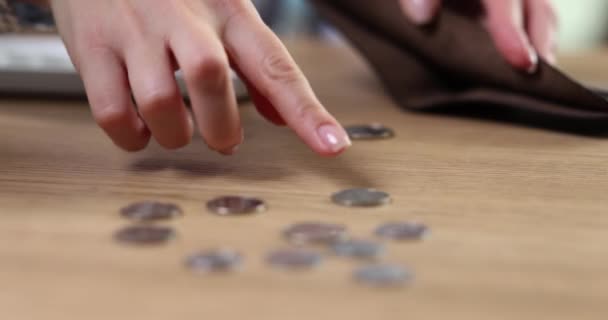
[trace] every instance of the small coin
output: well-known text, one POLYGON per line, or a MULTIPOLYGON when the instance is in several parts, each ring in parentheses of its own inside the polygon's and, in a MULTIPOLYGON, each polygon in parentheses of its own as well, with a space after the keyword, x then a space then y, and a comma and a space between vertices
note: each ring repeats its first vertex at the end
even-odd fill
POLYGON ((385 205, 390 203, 391 199, 389 194, 384 192, 373 189, 365 188, 355 188, 338 192, 333 194, 331 198, 334 203, 345 206, 354 207, 371 207, 385 205))
POLYGON ((394 138, 395 134, 393 130, 381 124, 374 123, 367 125, 354 125, 345 127, 346 132, 352 140, 374 140, 394 138))
POLYGON ((381 256, 385 253, 385 249, 383 245, 379 243, 370 240, 350 239, 351 240, 342 241, 335 243, 332 248, 335 254, 339 256, 351 257, 353 258, 370 260, 375 259, 381 256))
POLYGON ((428 235, 429 231, 428 227, 424 224, 408 222, 389 222, 378 227, 375 231, 376 236, 387 239, 396 240, 421 240, 428 235))
POLYGON ((126 227, 117 231, 114 236, 116 241, 129 244, 140 245, 158 245, 163 244, 175 237, 175 232, 172 228, 168 227, 142 225, 138 226, 132 226, 126 227))
POLYGON ((218 215, 228 216, 229 215, 241 215, 252 214, 266 211, 267 207, 263 200, 249 197, 233 196, 224 196, 212 200, 207 203, 207 209, 218 215))
POLYGON ((204 251, 192 255, 186 258, 185 265, 190 269, 197 272, 207 273, 216 272, 228 272, 237 270, 241 265, 243 258, 239 252, 229 249, 216 249, 214 250, 204 251))
POLYGON ((145 201, 143 202, 134 203, 121 209, 120 212, 122 216, 129 219, 143 222, 147 221, 168 220, 182 215, 182 210, 177 205, 170 203, 163 203, 152 201, 145 201))
POLYGON ((394 265, 371 265, 367 266, 361 267, 354 271, 354 279, 360 283, 371 286, 378 287, 393 287, 402 286, 410 283, 413 278, 413 274, 405 268, 394 265))
POLYGON ((322 256, 317 252, 299 248, 291 248, 287 249, 283 249, 271 252, 267 255, 266 260, 268 264, 276 268, 292 270, 301 270, 314 268, 322 262, 322 256))
POLYGON ((298 245, 317 244, 331 244, 344 239, 348 237, 345 225, 330 224, 315 222, 305 222, 292 225, 283 230, 283 235, 288 242, 298 245))

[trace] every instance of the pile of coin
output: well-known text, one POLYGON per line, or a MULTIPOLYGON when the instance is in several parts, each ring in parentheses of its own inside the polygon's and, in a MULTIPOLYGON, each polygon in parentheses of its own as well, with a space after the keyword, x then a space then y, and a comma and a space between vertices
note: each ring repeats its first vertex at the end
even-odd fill
MULTIPOLYGON (((428 228, 425 224, 399 221, 380 224, 371 235, 379 240, 351 237, 345 225, 313 221, 296 223, 289 226, 280 231, 285 242, 282 248, 270 251, 264 258, 269 267, 285 270, 308 270, 318 267, 326 257, 345 257, 364 264, 354 270, 352 278, 359 283, 371 286, 401 286, 409 283, 413 277, 413 273, 405 267, 381 262, 386 255, 386 244, 379 241, 415 241, 424 239, 428 234, 428 228)), ((176 233, 173 228, 166 226, 158 226, 159 222, 171 220, 182 216, 183 212, 177 204, 146 201, 132 204, 119 210, 123 218, 131 220, 135 223, 119 230, 114 235, 115 240, 121 243, 140 246, 163 245, 175 237, 176 233)), ((185 258, 183 263, 186 268, 197 273, 233 272, 242 268, 245 258, 239 251, 228 248, 203 250, 185 258)), ((207 201, 206 206, 209 213, 226 217, 254 215, 267 211, 269 206, 261 199, 244 196, 223 196, 207 201)), ((343 206, 368 208, 389 205, 392 201, 389 194, 379 190, 367 188, 353 188, 334 193, 330 198, 335 204, 343 206)), ((394 137, 394 132, 385 126, 374 124, 365 126, 353 126, 345 128, 352 140, 388 139, 394 137)))
POLYGON ((125 227, 119 230, 114 234, 114 238, 121 243, 135 245, 158 245, 166 243, 175 237, 176 233, 173 228, 165 226, 156 226, 154 222, 171 220, 182 215, 184 213, 179 206, 169 203, 163 203, 152 201, 145 201, 132 204, 120 210, 121 216, 134 222, 135 224, 125 227))

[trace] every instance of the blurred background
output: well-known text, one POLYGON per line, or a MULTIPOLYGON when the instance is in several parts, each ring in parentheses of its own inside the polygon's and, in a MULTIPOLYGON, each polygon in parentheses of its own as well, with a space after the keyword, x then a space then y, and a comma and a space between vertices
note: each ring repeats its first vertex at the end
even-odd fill
MULTIPOLYGON (((608 41, 608 0, 554 0, 560 20, 560 48, 562 52, 591 48, 605 45, 608 41)), ((300 34, 319 35, 327 38, 336 39, 335 35, 330 28, 321 23, 310 8, 305 0, 254 0, 266 22, 284 37, 292 37, 300 34)), ((33 32, 49 32, 49 26, 52 22, 52 18, 48 10, 38 8, 34 5, 13 0, 0 0, 0 30, 6 31, 33 32), (5 14, 11 10, 11 15, 5 14)))

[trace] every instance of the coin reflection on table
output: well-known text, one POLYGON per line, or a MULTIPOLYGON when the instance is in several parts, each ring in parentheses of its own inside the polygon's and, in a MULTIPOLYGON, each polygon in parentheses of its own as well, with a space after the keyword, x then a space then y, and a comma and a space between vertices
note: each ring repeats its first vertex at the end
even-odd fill
POLYGON ((182 211, 179 206, 171 203, 164 203, 152 201, 144 201, 142 202, 134 203, 121 209, 120 212, 122 216, 128 219, 142 222, 162 220, 168 220, 182 215, 182 211))
POLYGON ((405 268, 400 266, 382 264, 380 265, 370 265, 361 267, 355 270, 353 278, 359 283, 375 287, 397 287, 409 284, 413 278, 413 274, 405 268))
POLYGON ((187 257, 185 263, 186 267, 193 271, 202 273, 221 272, 228 272, 238 270, 241 266, 243 259, 241 254, 235 250, 229 249, 213 249, 215 250, 202 251, 187 257))
POLYGON ((390 203, 391 199, 389 194, 375 189, 367 188, 353 188, 334 193, 331 198, 334 203, 344 206, 355 207, 373 207, 385 205, 390 203))
POLYGON ((222 196, 209 201, 207 205, 208 210, 215 214, 224 216, 239 215, 244 215, 258 213, 266 211, 267 207, 264 201, 260 199, 250 197, 234 196, 222 196))
POLYGON ((283 237, 289 242, 296 245, 317 244, 331 244, 341 240, 344 240, 348 237, 345 225, 311 222, 304 222, 291 225, 283 230, 283 237))
POLYGON ((408 222, 390 222, 382 225, 378 227, 375 231, 376 236, 386 239, 395 240, 421 240, 425 238, 429 233, 429 229, 426 225, 418 223, 408 222))
POLYGON ((288 248, 274 251, 269 253, 266 258, 266 262, 271 266, 279 269, 294 270, 302 270, 311 269, 319 265, 322 261, 322 255, 315 251, 299 248, 288 248))
POLYGON ((380 257, 385 254, 385 248, 383 244, 373 241, 369 240, 355 239, 348 239, 350 240, 340 241, 334 244, 332 247, 333 252, 338 256, 349 257, 357 259, 370 260, 376 259, 380 257))
POLYGON ((356 125, 346 126, 345 129, 347 133, 352 140, 374 140, 394 138, 395 134, 393 130, 381 124, 377 123, 373 123, 366 125, 356 125))
POLYGON ((143 225, 138 225, 136 226, 129 226, 119 230, 115 233, 114 237, 116 241, 126 244, 141 245, 145 246, 152 245, 159 245, 164 244, 175 237, 176 234, 173 228, 166 227, 143 225))

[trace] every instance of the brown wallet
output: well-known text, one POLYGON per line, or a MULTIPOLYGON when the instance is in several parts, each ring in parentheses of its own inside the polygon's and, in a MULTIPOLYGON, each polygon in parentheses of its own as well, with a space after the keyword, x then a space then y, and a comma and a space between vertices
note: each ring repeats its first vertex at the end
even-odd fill
POLYGON ((411 24, 404 16, 396 0, 371 1, 365 0, 314 0, 313 3, 321 15, 341 31, 354 44, 373 67, 389 92, 399 105, 405 109, 460 116, 475 117, 584 134, 602 134, 608 131, 608 101, 599 93, 588 89, 541 60, 537 73, 529 74, 516 70, 507 63, 495 48, 491 39, 478 19, 483 12, 481 5, 473 1, 466 1, 467 5, 454 6, 448 0, 434 24, 422 27, 411 24))

